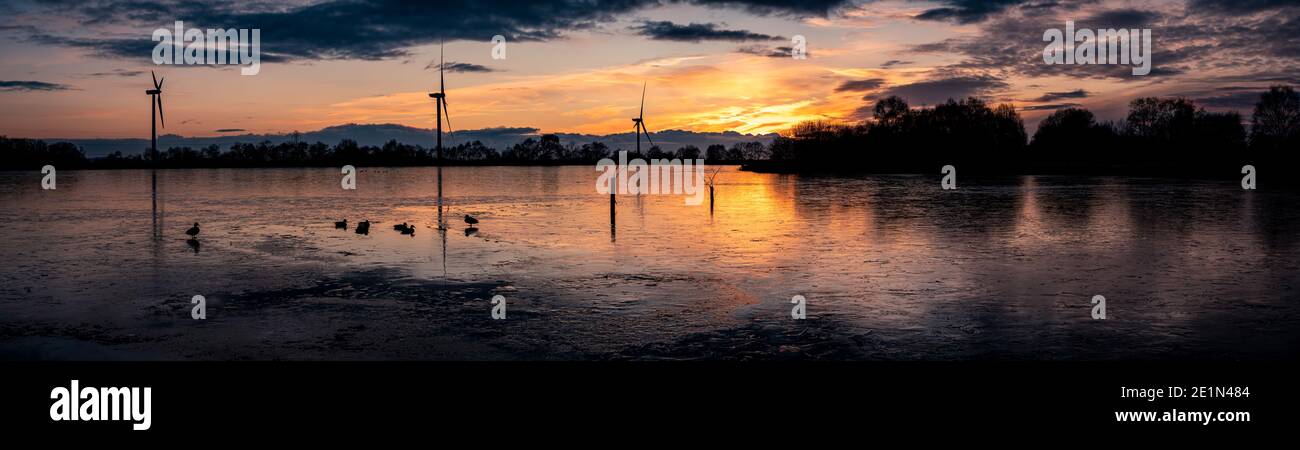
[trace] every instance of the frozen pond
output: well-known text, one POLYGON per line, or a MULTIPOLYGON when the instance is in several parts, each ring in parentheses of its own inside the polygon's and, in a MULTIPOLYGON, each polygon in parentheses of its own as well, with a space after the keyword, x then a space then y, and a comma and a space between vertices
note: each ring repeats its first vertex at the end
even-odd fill
POLYGON ((159 171, 159 213, 152 214, 149 171, 60 171, 57 191, 40 190, 40 172, 0 172, 0 259, 0 359, 828 359, 905 360, 1292 359, 1300 346, 1296 287, 1300 277, 1300 218, 1294 193, 1241 190, 1236 183, 1077 177, 960 178, 957 191, 940 190, 939 176, 822 177, 758 174, 726 168, 719 177, 716 207, 686 205, 681 196, 620 196, 616 228, 609 226, 608 196, 596 193, 593 167, 456 167, 442 169, 444 231, 438 230, 437 168, 361 168, 355 192, 342 190, 338 168, 177 170, 159 171), (373 221, 369 236, 334 228, 334 220, 373 221), (208 319, 190 319, 193 295, 207 298, 208 319), (807 298, 807 320, 791 320, 792 296, 807 298), (507 319, 492 320, 490 297, 506 297, 507 319), (1107 320, 1091 319, 1093 295, 1107 298, 1107 320), (194 221, 202 224, 198 250, 187 244, 184 232, 194 221), (416 225, 415 235, 401 235, 391 225, 404 222, 416 225), (477 233, 466 233, 465 214, 481 219, 477 233))

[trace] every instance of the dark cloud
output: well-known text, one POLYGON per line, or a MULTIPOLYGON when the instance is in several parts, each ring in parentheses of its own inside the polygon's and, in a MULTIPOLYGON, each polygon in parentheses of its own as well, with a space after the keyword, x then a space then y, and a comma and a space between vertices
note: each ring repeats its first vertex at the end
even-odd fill
MULTIPOLYGON (((761 45, 749 45, 738 48, 737 52, 742 53, 768 57, 775 58, 792 58, 793 52, 793 48, 789 46, 783 46, 773 47, 761 45)), ((813 53, 809 50, 805 54, 806 57, 811 58, 813 53)))
POLYGON ((966 24, 982 22, 991 16, 1001 12, 1011 6, 1017 5, 1026 2, 1023 0, 943 0, 938 3, 948 5, 943 7, 929 9, 914 17, 915 19, 933 21, 942 21, 966 24))
MULTIPOLYGON (((86 38, 61 36, 37 32, 26 36, 28 40, 35 43, 76 48, 88 51, 92 55, 107 58, 118 58, 151 60, 152 53, 158 42, 150 40, 150 36, 137 39, 106 37, 86 38)), ((281 62, 288 59, 284 55, 267 50, 264 38, 259 58, 263 62, 281 62)), ((227 51, 226 61, 234 61, 234 49, 227 51)), ((190 66, 178 65, 172 67, 206 67, 204 66, 190 66)))
POLYGON ((1075 103, 1060 103, 1058 104, 1049 104, 1026 106, 1021 108, 1022 111, 1057 110, 1082 106, 1081 104, 1075 103))
POLYGON ((874 90, 880 87, 884 84, 884 79, 874 78, 873 79, 853 80, 844 81, 834 90, 837 92, 857 92, 874 90))
POLYGON ((215 132, 220 133, 228 133, 245 132, 248 130, 237 128, 222 128, 224 129, 219 129, 215 130, 215 132))
POLYGON ((750 12, 763 15, 781 15, 799 17, 827 17, 839 8, 849 4, 856 3, 852 0, 761 0, 740 1, 730 0, 678 0, 671 3, 684 3, 697 4, 706 6, 744 9, 750 12))
MULTIPOLYGON (((1193 100, 1198 105, 1211 109, 1243 111, 1249 113, 1260 99, 1261 95, 1268 90, 1267 85, 1262 84, 1256 85, 1243 84, 1209 85, 1200 89, 1194 89, 1170 93, 1168 96, 1188 98, 1193 100)), ((1247 80, 1253 82, 1256 80, 1247 80)))
POLYGON ((712 23, 692 23, 685 25, 680 25, 667 21, 646 21, 640 25, 632 27, 637 33, 650 39, 687 42, 718 41, 731 41, 735 42, 752 41, 761 41, 779 39, 780 37, 743 30, 725 29, 718 24, 712 23))
MULTIPOLYGON (((481 65, 469 63, 463 63, 451 61, 448 61, 443 64, 443 67, 446 72, 461 73, 476 72, 474 73, 495 72, 495 69, 481 65)), ((439 65, 434 62, 430 62, 426 67, 426 69, 437 70, 439 65)))
POLYGON ((1179 10, 1170 8, 1147 10, 1121 9, 1093 11, 1087 1, 1061 3, 1049 9, 1029 10, 1022 6, 986 20, 981 24, 979 33, 916 46, 915 52, 956 54, 964 57, 943 69, 973 71, 1008 76, 1046 77, 1055 76, 1117 80, 1132 82, 1151 82, 1170 76, 1248 69, 1255 71, 1274 73, 1300 69, 1300 8, 1270 10, 1247 16, 1201 16, 1180 14, 1179 10), (1075 17, 1085 17, 1076 23, 1077 28, 1150 28, 1152 32, 1152 71, 1146 76, 1133 76, 1131 66, 1102 64, 1088 65, 1047 65, 1042 60, 1044 30, 1064 28, 1065 21, 1075 17))
POLYGON ((1256 89, 1252 91, 1246 92, 1225 93, 1209 97, 1194 98, 1195 102, 1200 105, 1213 108, 1218 108, 1238 110, 1252 110, 1254 106, 1260 99, 1261 93, 1264 89, 1256 89))
MULTIPOLYGON (((187 26, 203 28, 260 28, 263 62, 340 59, 373 60, 407 57, 412 47, 456 40, 486 42, 494 35, 504 35, 509 42, 544 41, 562 38, 569 32, 593 29, 622 15, 663 4, 688 3, 720 8, 742 9, 753 13, 802 17, 823 16, 853 0, 776 1, 772 0, 722 1, 696 0, 509 0, 505 1, 447 0, 435 5, 397 0, 330 0, 291 6, 262 2, 234 2, 221 4, 163 0, 106 0, 91 2, 55 2, 24 5, 27 18, 56 14, 79 22, 93 34, 67 35, 32 31, 28 36, 33 42, 86 49, 102 57, 147 59, 155 43, 142 32, 140 37, 96 33, 96 28, 170 28, 176 19, 184 19, 187 26)), ((717 30, 720 37, 753 39, 764 35, 737 30, 717 30)), ((13 27, 7 20, 23 20, 0 18, 0 26, 13 27)))
POLYGON ((1071 98, 1085 98, 1089 96, 1089 94, 1086 90, 1078 89, 1078 90, 1059 92, 1048 92, 1033 101, 1042 102, 1047 102, 1071 98))
POLYGON ((910 84, 891 87, 872 98, 881 98, 889 96, 897 96, 902 98, 912 105, 931 105, 941 103, 951 99, 962 99, 968 97, 983 97, 999 90, 1006 89, 1009 85, 997 77, 987 75, 970 75, 928 80, 910 84))
POLYGON ((1192 0, 1189 4, 1189 10, 1212 13, 1222 13, 1242 15, 1264 11, 1288 8, 1299 8, 1300 4, 1293 0, 1192 0))
POLYGON ((1115 9, 1097 13, 1078 22, 1077 27, 1112 29, 1129 28, 1149 28, 1151 24, 1160 18, 1160 14, 1152 11, 1133 9, 1115 9))
POLYGON ((902 65, 909 65, 913 63, 912 61, 896 60, 890 60, 882 63, 880 67, 886 69, 891 68, 895 66, 902 65))
POLYGON ((140 70, 115 69, 107 72, 98 72, 89 74, 86 76, 95 77, 131 77, 138 76, 148 73, 140 70))
POLYGON ((70 90, 75 89, 70 86, 61 84, 36 81, 8 81, 0 80, 0 92, 27 91, 57 91, 70 90))

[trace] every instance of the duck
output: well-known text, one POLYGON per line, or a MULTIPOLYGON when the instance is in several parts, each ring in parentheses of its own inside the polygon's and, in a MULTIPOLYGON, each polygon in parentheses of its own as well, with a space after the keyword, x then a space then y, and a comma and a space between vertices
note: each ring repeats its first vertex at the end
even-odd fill
POLYGON ((361 221, 356 225, 355 232, 358 234, 368 234, 370 223, 369 221, 361 221))
POLYGON ((347 227, 347 220, 345 219, 343 220, 334 222, 335 228, 338 229, 346 229, 347 227))
POLYGON ((468 215, 465 215, 464 218, 465 223, 466 223, 471 227, 479 223, 479 220, 468 215))
POLYGON ((192 237, 196 237, 200 232, 199 225, 196 221, 196 223, 194 223, 192 227, 188 229, 185 233, 192 237))
POLYGON ((403 222, 403 223, 392 226, 394 230, 401 231, 408 227, 407 223, 403 222))
POLYGON ((414 226, 406 226, 400 230, 401 234, 406 235, 413 235, 415 231, 415 230, 414 226))

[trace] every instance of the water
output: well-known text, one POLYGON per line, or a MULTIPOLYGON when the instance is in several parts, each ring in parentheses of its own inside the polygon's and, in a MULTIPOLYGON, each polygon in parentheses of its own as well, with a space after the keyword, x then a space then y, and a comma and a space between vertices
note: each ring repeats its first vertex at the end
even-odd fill
POLYGON ((0 259, 0 359, 824 359, 911 360, 1294 359, 1300 339, 1296 322, 1300 229, 1292 192, 1244 191, 1232 182, 1063 177, 962 178, 957 191, 939 190, 938 176, 816 177, 749 173, 726 167, 719 177, 716 207, 686 205, 681 196, 619 196, 617 227, 610 228, 607 196, 596 193, 592 167, 459 167, 442 169, 444 232, 439 230, 436 168, 362 168, 355 191, 341 190, 338 169, 171 170, 159 172, 159 213, 151 213, 149 171, 59 172, 57 191, 41 191, 39 173, 0 173, 0 259), (373 221, 369 236, 333 228, 334 220, 373 221), (190 320, 193 295, 207 299, 208 320, 190 320), (507 298, 507 320, 491 320, 492 295, 507 298), (791 298, 806 297, 808 320, 790 319, 791 298), (1107 320, 1091 319, 1093 295, 1107 298, 1107 320), (198 251, 187 244, 184 231, 195 221, 202 225, 198 251), (465 213, 482 220, 477 233, 466 234, 465 213), (391 225, 406 222, 417 226, 414 236, 400 235, 391 225))

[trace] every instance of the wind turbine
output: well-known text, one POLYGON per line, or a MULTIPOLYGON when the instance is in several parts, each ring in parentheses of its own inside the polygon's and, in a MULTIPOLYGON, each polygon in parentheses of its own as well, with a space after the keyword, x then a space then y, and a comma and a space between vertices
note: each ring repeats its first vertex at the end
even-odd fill
POLYGON ((450 116, 446 106, 446 97, 445 90, 443 50, 440 44, 439 75, 439 92, 429 93, 430 97, 435 99, 436 103, 436 112, 437 122, 436 126, 437 132, 437 157, 441 164, 442 156, 442 125, 444 112, 446 115, 446 121, 449 134, 451 130, 450 116))
POLYGON ((165 121, 163 118, 163 112, 161 96, 162 92, 161 87, 164 80, 159 80, 151 70, 151 77, 153 77, 153 89, 146 90, 146 94, 151 96, 151 158, 156 164, 157 154, 157 148, 156 144, 157 138, 157 126, 160 121, 165 129, 165 121))
MULTIPOLYGON (((640 111, 638 117, 631 119, 634 123, 634 130, 637 139, 636 148, 638 157, 642 157, 640 139, 643 133, 648 142, 653 146, 653 141, 650 137, 648 130, 645 125, 643 120, 644 112, 644 103, 646 88, 645 82, 643 82, 643 91, 641 99, 640 111)), ((638 188, 638 200, 640 197, 641 191, 645 189, 644 185, 638 188)), ((643 168, 638 168, 638 171, 646 169, 643 168)))
POLYGON ((157 209, 157 168, 158 162, 157 139, 157 127, 160 121, 165 129, 161 97, 162 93, 161 87, 165 77, 161 81, 157 78, 155 73, 151 70, 151 76, 153 79, 153 89, 146 90, 146 94, 151 96, 151 150, 150 159, 153 165, 153 170, 151 176, 151 191, 155 238, 159 235, 157 209))
POLYGON ((638 117, 631 119, 634 123, 634 129, 636 133, 637 141, 637 147, 636 147, 638 155, 641 154, 640 143, 641 134, 644 134, 646 138, 652 146, 654 145, 648 131, 643 122, 644 108, 644 103, 646 88, 646 84, 643 82, 643 94, 642 92, 640 111, 638 117))

